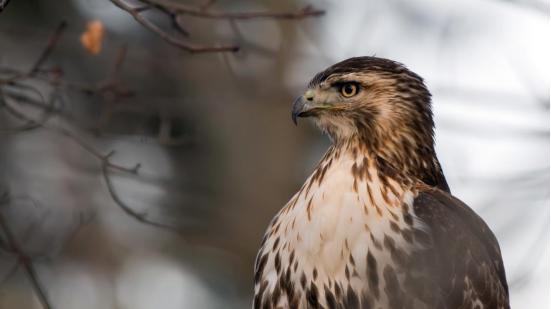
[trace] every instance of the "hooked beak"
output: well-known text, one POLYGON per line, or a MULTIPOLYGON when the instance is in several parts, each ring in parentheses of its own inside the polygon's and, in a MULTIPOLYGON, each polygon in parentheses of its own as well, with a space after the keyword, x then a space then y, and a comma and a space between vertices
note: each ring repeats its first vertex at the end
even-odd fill
POLYGON ((292 120, 296 126, 297 124, 297 118, 300 117, 307 117, 311 116, 315 114, 314 112, 315 106, 314 106, 311 98, 305 100, 305 96, 299 96, 294 102, 292 106, 292 113, 291 111, 292 120))
POLYGON ((301 114, 302 113, 305 106, 305 103, 302 95, 295 99, 295 100, 292 106, 292 110, 291 115, 293 123, 296 125, 298 124, 297 121, 297 117, 302 117, 301 114))

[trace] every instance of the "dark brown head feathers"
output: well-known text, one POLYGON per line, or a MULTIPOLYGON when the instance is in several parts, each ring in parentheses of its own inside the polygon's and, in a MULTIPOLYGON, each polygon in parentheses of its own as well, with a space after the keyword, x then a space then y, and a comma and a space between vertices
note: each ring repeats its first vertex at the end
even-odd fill
POLYGON ((367 56, 360 57, 355 57, 344 60, 333 65, 315 75, 309 84, 309 88, 314 87, 324 81, 330 76, 336 74, 342 74, 362 72, 367 72, 367 71, 383 73, 405 74, 423 84, 423 79, 415 73, 407 69, 403 64, 389 59, 367 56))

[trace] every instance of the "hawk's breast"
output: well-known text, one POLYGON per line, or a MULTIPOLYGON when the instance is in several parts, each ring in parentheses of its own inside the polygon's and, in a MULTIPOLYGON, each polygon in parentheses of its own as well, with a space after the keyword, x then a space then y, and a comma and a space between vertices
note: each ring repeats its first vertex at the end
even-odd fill
POLYGON ((415 249, 412 243, 414 231, 421 228, 421 224, 415 220, 412 214, 412 204, 415 194, 410 188, 384 175, 379 175, 373 161, 364 156, 346 152, 338 154, 330 152, 300 190, 276 216, 267 232, 257 259, 255 290, 255 307, 269 301, 273 307, 306 307, 306 303, 330 308, 332 303, 345 305, 349 302, 384 305, 388 303, 385 288, 402 280, 400 268, 410 251, 415 249))

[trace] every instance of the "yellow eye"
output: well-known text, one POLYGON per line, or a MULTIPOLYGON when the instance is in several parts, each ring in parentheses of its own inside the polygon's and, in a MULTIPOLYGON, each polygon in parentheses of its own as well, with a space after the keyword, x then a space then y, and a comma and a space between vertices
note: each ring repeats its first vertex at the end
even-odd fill
POLYGON ((347 98, 351 97, 357 94, 358 90, 358 86, 356 84, 350 83, 345 83, 347 84, 343 84, 340 88, 341 95, 347 98))

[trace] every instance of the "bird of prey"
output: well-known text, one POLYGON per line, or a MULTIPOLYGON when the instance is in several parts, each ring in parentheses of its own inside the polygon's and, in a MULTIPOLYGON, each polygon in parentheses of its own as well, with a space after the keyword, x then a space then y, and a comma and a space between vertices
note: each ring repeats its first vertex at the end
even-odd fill
POLYGON ((509 308, 508 289, 499 246, 495 236, 481 218, 466 205, 451 194, 435 152, 431 96, 421 77, 397 62, 377 57, 356 57, 338 63, 317 74, 311 81, 306 92, 295 101, 292 107, 292 117, 296 124, 297 117, 312 117, 320 129, 330 137, 332 144, 311 175, 300 189, 272 220, 263 239, 255 264, 255 285, 254 308, 473 308, 486 309, 509 308))

